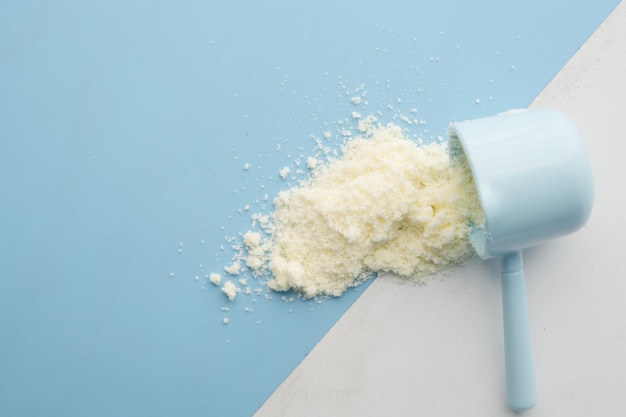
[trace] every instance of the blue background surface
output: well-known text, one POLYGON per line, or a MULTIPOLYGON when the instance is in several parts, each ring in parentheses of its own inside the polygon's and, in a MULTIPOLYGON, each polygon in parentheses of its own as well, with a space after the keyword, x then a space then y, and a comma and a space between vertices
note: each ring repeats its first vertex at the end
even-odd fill
POLYGON ((381 122, 397 121, 397 114, 412 114, 426 121, 426 125, 403 125, 412 136, 443 136, 449 122, 527 106, 619 1, 606 0, 574 5, 567 1, 480 1, 312 2, 305 4, 284 1, 216 3, 207 1, 7 2, 0 4, 0 335, 0 415, 22 416, 53 415, 188 415, 245 416, 253 413, 351 304, 363 288, 335 300, 282 302, 278 299, 240 297, 231 305, 203 276, 222 269, 231 255, 225 238, 249 229, 249 214, 240 210, 247 204, 261 211, 263 193, 271 196, 289 184, 276 178, 278 170, 314 148, 310 136, 332 131, 356 109, 362 114, 377 113, 381 122), (361 84, 368 95, 357 108, 348 101, 361 84))

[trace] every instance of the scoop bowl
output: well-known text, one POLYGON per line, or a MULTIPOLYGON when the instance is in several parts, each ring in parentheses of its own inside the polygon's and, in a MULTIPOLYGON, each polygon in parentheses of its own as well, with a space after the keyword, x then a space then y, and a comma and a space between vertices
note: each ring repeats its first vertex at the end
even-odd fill
POLYGON ((572 233, 584 225, 591 214, 593 202, 593 183, 589 159, 577 129, 566 116, 552 108, 513 111, 486 118, 453 123, 447 133, 451 161, 464 154, 467 159, 484 214, 484 225, 474 227, 470 237, 472 245, 481 258, 501 257, 503 317, 504 325, 507 402, 511 409, 521 411, 532 407, 536 402, 536 394, 522 255, 522 250, 540 243, 572 233))

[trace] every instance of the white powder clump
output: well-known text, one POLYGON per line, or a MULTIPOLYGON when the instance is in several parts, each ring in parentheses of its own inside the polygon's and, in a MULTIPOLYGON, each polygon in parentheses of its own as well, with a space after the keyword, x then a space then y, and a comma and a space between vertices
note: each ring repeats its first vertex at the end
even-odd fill
POLYGON ((279 174, 282 179, 286 179, 290 172, 290 168, 286 166, 279 171, 279 174))
MULTIPOLYGON (((348 141, 342 148, 342 156, 317 171, 309 182, 278 194, 274 201, 275 208, 266 257, 272 276, 266 286, 275 291, 297 290, 305 298, 321 295, 340 296, 347 288, 357 285, 374 273, 387 272, 417 279, 468 259, 474 253, 467 237, 473 224, 482 225, 482 211, 466 164, 454 164, 451 170, 446 144, 433 144, 420 147, 414 142, 405 138, 398 126, 372 127, 370 123, 359 130, 365 134, 348 141)), ((248 251, 259 246, 248 245, 248 251)))
POLYGON ((216 286, 219 286, 221 283, 221 277, 219 274, 215 273, 211 273, 209 276, 209 278, 210 282, 216 286))
POLYGON ((239 288, 231 281, 229 280, 224 283, 224 284, 221 289, 222 292, 227 296, 230 301, 233 301, 239 292, 239 288))
POLYGON ((375 128, 375 124, 377 121, 376 117, 372 115, 368 115, 368 116, 358 122, 357 126, 357 130, 361 133, 366 133, 371 130, 375 128))
POLYGON ((233 275, 238 275, 241 271, 241 262, 237 260, 238 261, 235 261, 229 266, 224 267, 224 269, 228 274, 233 275))
POLYGON ((259 270, 263 265, 266 258, 266 245, 262 245, 262 235, 258 232, 248 231, 243 237, 244 243, 246 247, 247 254, 245 261, 246 265, 254 271, 259 270))

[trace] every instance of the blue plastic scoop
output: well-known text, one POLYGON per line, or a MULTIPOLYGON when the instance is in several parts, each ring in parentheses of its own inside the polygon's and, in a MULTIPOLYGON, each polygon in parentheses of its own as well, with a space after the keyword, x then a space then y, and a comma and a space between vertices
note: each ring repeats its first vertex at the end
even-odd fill
POLYGON ((549 109, 535 109, 510 112, 491 117, 455 123, 450 126, 448 140, 451 158, 455 158, 464 153, 467 158, 482 207, 485 220, 484 227, 475 227, 471 235, 472 245, 482 259, 501 256, 503 317, 504 321, 507 403, 511 409, 519 411, 531 408, 536 402, 536 394, 522 257, 522 250, 533 245, 574 232, 584 225, 591 212, 593 201, 593 185, 589 160, 581 139, 573 124, 562 113, 549 109))

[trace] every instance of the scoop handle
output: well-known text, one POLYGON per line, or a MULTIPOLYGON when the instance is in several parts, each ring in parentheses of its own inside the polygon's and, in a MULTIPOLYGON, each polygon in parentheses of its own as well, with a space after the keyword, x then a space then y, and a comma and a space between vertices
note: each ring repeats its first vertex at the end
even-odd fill
POLYGON ((521 251, 516 251, 502 257, 501 264, 502 292, 504 331, 507 403, 510 408, 516 411, 526 410, 534 406, 536 402, 536 391, 530 334, 523 262, 521 251))

